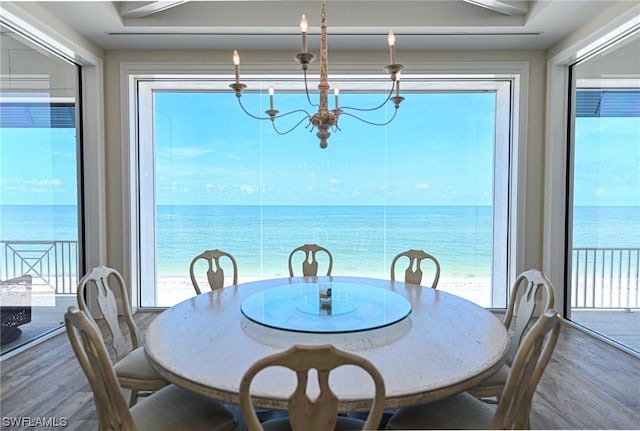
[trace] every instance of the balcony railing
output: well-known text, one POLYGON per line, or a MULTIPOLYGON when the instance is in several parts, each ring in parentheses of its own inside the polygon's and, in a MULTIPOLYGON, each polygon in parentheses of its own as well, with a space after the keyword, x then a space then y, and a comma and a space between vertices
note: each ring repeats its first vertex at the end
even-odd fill
POLYGON ((640 248, 574 248, 572 257, 571 304, 572 308, 612 308, 631 309, 640 307, 639 296, 640 248))
POLYGON ((33 284, 52 288, 56 294, 75 294, 78 280, 78 242, 73 240, 37 241, 4 240, 0 242, 0 279, 5 280, 18 277, 22 275, 32 275, 33 284))
MULTIPOLYGON (((640 248, 574 248, 572 255, 571 304, 572 308, 612 308, 625 309, 640 308, 640 248)), ((56 294, 75 294, 78 280, 78 241, 68 240, 42 241, 20 241, 0 240, 0 281, 28 274, 34 278, 34 283, 44 284, 52 288, 56 294)))

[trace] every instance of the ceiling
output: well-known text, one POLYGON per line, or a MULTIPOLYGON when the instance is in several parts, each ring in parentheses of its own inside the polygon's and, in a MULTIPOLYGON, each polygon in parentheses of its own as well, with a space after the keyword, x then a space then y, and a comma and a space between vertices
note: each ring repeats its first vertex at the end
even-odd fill
MULTIPOLYGON (((615 2, 603 0, 368 0, 327 0, 327 16, 329 45, 332 50, 374 50, 386 48, 386 34, 391 29, 397 35, 397 50, 459 50, 463 49, 520 50, 543 50, 551 47, 615 2)), ((300 48, 299 19, 304 12, 309 19, 309 50, 318 50, 321 0, 246 0, 176 1, 136 1, 120 2, 98 1, 54 1, 38 2, 40 6, 97 45, 107 50, 206 49, 276 49, 295 50, 300 48)))

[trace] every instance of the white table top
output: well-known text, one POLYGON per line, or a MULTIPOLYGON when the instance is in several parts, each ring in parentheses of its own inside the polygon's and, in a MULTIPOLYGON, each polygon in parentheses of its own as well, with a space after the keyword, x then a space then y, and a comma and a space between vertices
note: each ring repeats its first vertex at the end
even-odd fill
MULTIPOLYGON (((353 352, 370 360, 380 371, 385 380, 387 409, 437 400, 472 387, 501 367, 509 342, 508 334, 501 321, 491 312, 469 301, 446 292, 399 282, 358 277, 331 277, 334 282, 363 284, 376 288, 388 289, 407 298, 413 307, 409 316, 392 325, 369 330, 344 333, 319 333, 297 332, 271 328, 252 321, 242 315, 240 308, 246 298, 259 291, 289 283, 295 284, 312 282, 312 278, 289 278, 264 280, 228 287, 191 298, 164 311, 150 324, 145 337, 145 351, 151 363, 165 378, 176 384, 225 402, 238 403, 240 380, 245 371, 259 358, 285 349, 294 344, 332 344, 341 349, 353 352)), ((339 398, 341 411, 368 410, 374 387, 367 374, 344 367, 331 374, 331 385, 339 398)), ((288 396, 295 386, 295 376, 282 370, 272 369, 258 375, 251 386, 255 406, 286 410, 288 396)))

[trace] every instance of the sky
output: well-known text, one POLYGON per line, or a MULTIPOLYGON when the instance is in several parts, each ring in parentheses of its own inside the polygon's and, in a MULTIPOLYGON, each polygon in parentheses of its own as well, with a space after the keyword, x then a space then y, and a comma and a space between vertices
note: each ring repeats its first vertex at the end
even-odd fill
POLYGON ((0 128, 0 204, 5 205, 23 204, 28 205, 75 205, 77 201, 77 157, 75 129, 65 128, 50 129, 40 128, 19 129, 15 128, 0 128))
MULTIPOLYGON (((346 116, 340 120, 341 130, 332 133, 326 149, 321 149, 316 134, 305 127, 307 121, 289 134, 282 136, 275 133, 269 121, 253 120, 242 113, 235 99, 222 94, 184 93, 160 93, 155 98, 156 110, 163 119, 155 124, 158 189, 159 203, 254 204, 356 205, 471 204, 491 205, 494 114, 494 96, 491 92, 472 95, 408 95, 395 120, 387 127, 372 126, 346 116), (464 123, 450 119, 465 117, 464 123)), ((275 96, 275 107, 284 113, 302 107, 312 112, 303 95, 282 94, 275 96)), ((340 98, 346 103, 373 107, 384 100, 382 95, 344 95, 340 98)), ((243 96, 245 106, 254 108, 256 114, 262 112, 257 95, 243 96)), ((286 130, 296 124, 303 115, 284 117, 278 128, 286 130)), ((385 112, 364 113, 363 117, 379 122, 384 121, 385 112)))
POLYGON ((574 205, 578 206, 591 205, 640 205, 640 117, 612 118, 605 118, 583 117, 576 120, 574 167, 575 176, 574 205))
MULTIPOLYGON (((314 132, 302 125, 290 133, 282 136, 275 133, 269 121, 253 120, 242 112, 233 94, 161 92, 154 98, 157 194, 158 204, 294 205, 492 205, 492 187, 495 95, 491 93, 402 93, 405 98, 395 120, 386 127, 372 126, 346 116, 340 119, 341 130, 332 133, 326 149, 321 149, 314 132)), ((2 128, 0 132, 0 204, 75 204, 77 184, 75 134, 74 129, 22 129, 2 128)), ((576 124, 575 205, 640 205, 640 118, 580 118, 576 124)), ((275 107, 282 113, 301 108, 314 112, 302 94, 275 94, 275 107)), ((384 95, 351 94, 342 91, 341 105, 370 107, 379 104, 384 95)), ((248 93, 242 97, 247 110, 258 115, 268 108, 268 96, 248 93)), ((362 113, 362 118, 380 122, 393 113, 389 102, 383 111, 362 113)), ((293 114, 277 120, 279 129, 287 130, 303 117, 293 114)))

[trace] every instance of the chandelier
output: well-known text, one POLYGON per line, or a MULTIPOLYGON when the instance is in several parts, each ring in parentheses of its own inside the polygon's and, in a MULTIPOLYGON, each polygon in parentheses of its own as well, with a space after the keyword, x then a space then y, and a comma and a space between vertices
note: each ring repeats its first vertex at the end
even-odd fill
POLYGON ((235 70, 235 82, 229 85, 235 94, 243 111, 252 118, 260 120, 270 120, 276 133, 283 135, 292 131, 307 120, 307 127, 317 131, 316 136, 320 139, 320 148, 326 148, 331 132, 340 130, 338 123, 341 116, 346 115, 357 119, 371 125, 382 126, 389 124, 395 117, 400 104, 404 99, 400 94, 400 75, 404 66, 395 62, 395 36, 391 30, 388 34, 388 42, 390 53, 390 64, 383 68, 390 76, 393 84, 385 99, 380 105, 369 108, 360 108, 339 106, 339 89, 334 87, 334 109, 329 109, 328 103, 330 86, 328 80, 328 61, 326 15, 325 0, 322 0, 321 14, 320 80, 318 85, 319 97, 319 103, 315 104, 311 102, 307 80, 307 72, 309 64, 315 59, 315 55, 307 51, 307 36, 308 24, 306 16, 302 15, 300 23, 300 27, 302 38, 302 51, 296 54, 295 58, 301 65, 304 77, 304 84, 307 100, 312 107, 317 108, 317 112, 312 114, 304 109, 298 109, 282 114, 274 107, 274 88, 270 86, 269 91, 270 107, 265 113, 267 117, 250 114, 241 101, 242 91, 248 87, 240 81, 240 76, 239 72, 240 58, 236 50, 233 54, 233 62, 235 70), (389 101, 393 102, 395 109, 392 116, 387 120, 381 123, 372 122, 360 117, 352 112, 374 111, 383 107, 389 101), (275 120, 295 113, 302 113, 303 117, 299 122, 286 131, 282 131, 277 128, 275 120))

